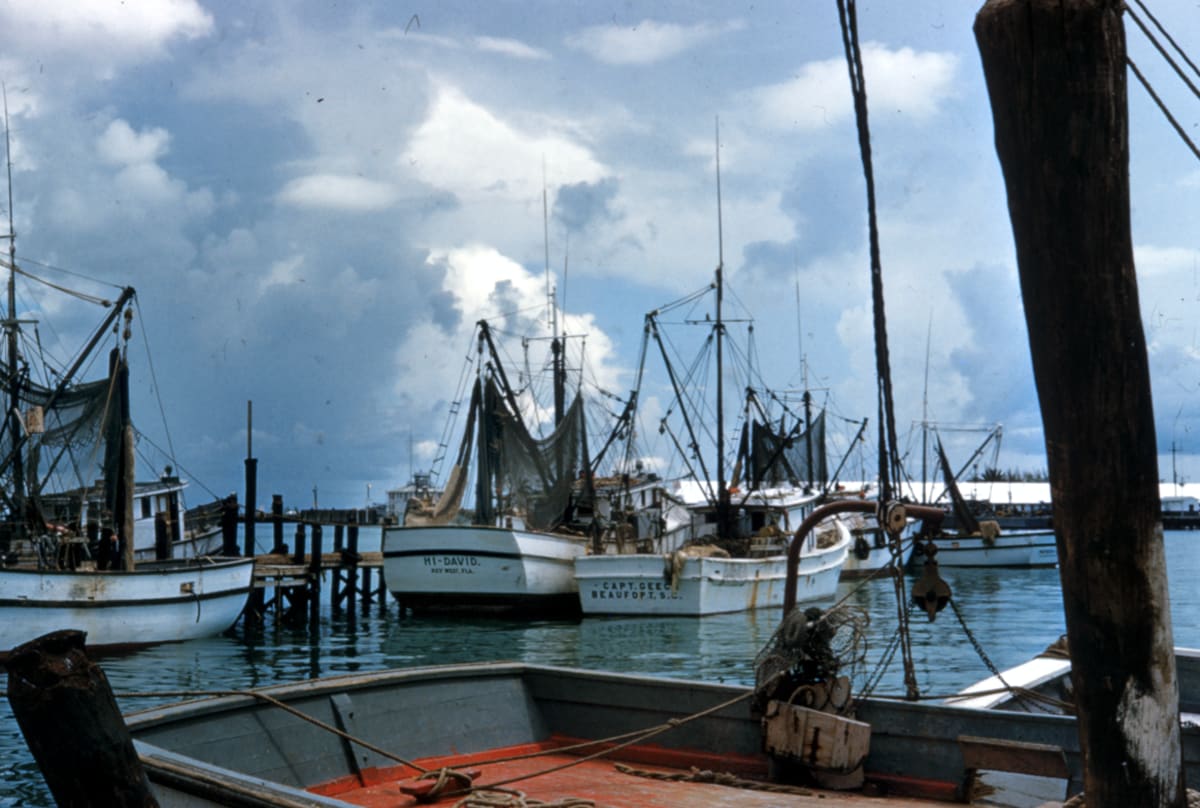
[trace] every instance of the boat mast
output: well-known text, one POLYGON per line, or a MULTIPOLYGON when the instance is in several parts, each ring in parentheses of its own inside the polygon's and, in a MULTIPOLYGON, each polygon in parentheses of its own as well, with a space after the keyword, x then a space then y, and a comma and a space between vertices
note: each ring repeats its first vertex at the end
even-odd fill
MULTIPOLYGON (((22 437, 22 431, 18 416, 21 411, 18 378, 18 341, 15 296, 16 261, 15 256, 15 230, 13 210, 12 170, 10 133, 6 86, 3 90, 8 197, 9 241, 9 260, 7 317, 4 323, 6 334, 7 375, 10 395, 7 419, 12 447, 18 447, 22 437)), ((22 456, 18 453, 13 464, 12 487, 12 516, 17 532, 16 538, 20 539, 25 537, 25 486, 22 456)))
POLYGON ((719 117, 715 122, 715 152, 718 240, 718 263, 715 274, 716 292, 716 321, 715 326, 716 348, 716 370, 717 476, 718 488, 717 517, 718 535, 722 538, 731 538, 731 528, 730 498, 725 476, 725 460, 724 456, 725 442, 724 429, 723 374, 723 327, 722 316, 723 294, 723 235, 721 205, 719 117))
POLYGON ((556 298, 556 288, 551 282, 548 241, 548 212, 547 193, 545 181, 545 168, 543 164, 543 215, 544 237, 544 262, 547 304, 552 336, 551 345, 554 406, 554 423, 556 427, 561 423, 565 412, 565 360, 563 354, 563 345, 559 337, 556 298))

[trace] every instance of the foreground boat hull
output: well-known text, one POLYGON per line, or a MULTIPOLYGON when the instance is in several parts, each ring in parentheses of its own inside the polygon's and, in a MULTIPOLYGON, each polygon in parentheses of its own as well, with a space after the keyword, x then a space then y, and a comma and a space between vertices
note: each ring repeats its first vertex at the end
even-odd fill
MULTIPOLYGON (((695 616, 782 607, 787 571, 787 556, 775 556, 758 559, 739 559, 704 557, 684 557, 678 569, 673 569, 672 556, 644 555, 595 555, 576 559, 575 576, 578 583, 580 604, 584 614, 676 616, 695 616)), ((833 597, 847 555, 848 538, 830 547, 806 552, 801 558, 798 579, 797 599, 802 602, 819 601, 833 597)))
POLYGON ((505 528, 450 525, 384 528, 382 542, 386 586, 401 605, 415 610, 446 611, 487 609, 500 611, 579 612, 573 562, 587 551, 585 538, 505 528))
POLYGON ((164 565, 146 564, 131 572, 80 572, 9 569, 0 570, 0 654, 43 634, 62 629, 76 629, 86 632, 89 648, 131 647, 215 636, 227 629, 238 619, 250 593, 254 563, 252 558, 164 565))
MULTIPOLYGON (((598 740, 672 724, 680 726, 615 754, 612 759, 687 772, 690 766, 764 780, 771 766, 763 752, 759 717, 750 712, 747 688, 718 684, 507 663, 380 671, 273 687, 258 691, 374 747, 349 743, 324 729, 249 695, 223 697, 151 709, 126 717, 161 806, 288 804, 322 806, 364 805, 390 794, 390 805, 408 805, 394 784, 417 771, 381 754, 379 749, 430 769, 467 762, 484 771, 477 782, 494 782, 501 777, 486 762, 513 751, 538 751, 579 739, 598 740)), ((960 746, 963 738, 1050 745, 1061 750, 1071 790, 1078 790, 1081 774, 1076 721, 1071 717, 1024 714, 932 704, 865 699, 856 716, 873 727, 865 769, 868 783, 892 805, 916 805, 897 796, 903 794, 966 800, 970 779, 960 746)), ((642 779, 626 776, 628 798, 600 804, 629 805, 761 805, 753 793, 714 785, 682 802, 664 790, 654 799, 633 796, 635 789, 657 789, 642 779)), ((581 774, 565 792, 531 778, 511 786, 537 799, 598 797, 606 787, 581 774)), ((1184 759, 1189 779, 1200 778, 1200 730, 1183 728, 1184 759)), ((807 797, 772 793, 767 804, 782 806, 829 804, 810 790, 807 797)), ((593 752, 594 748, 559 753, 576 756, 593 752)), ((546 770, 553 758, 534 767, 546 770)))

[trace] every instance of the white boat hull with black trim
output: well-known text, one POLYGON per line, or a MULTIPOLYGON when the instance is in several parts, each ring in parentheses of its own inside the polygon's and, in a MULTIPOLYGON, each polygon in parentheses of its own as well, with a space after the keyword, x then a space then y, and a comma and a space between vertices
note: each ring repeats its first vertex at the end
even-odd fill
MULTIPOLYGON (((1005 532, 993 539, 986 539, 979 535, 963 536, 943 536, 935 539, 936 559, 940 567, 1054 567, 1058 562, 1055 536, 1052 530, 1005 532)), ((924 547, 919 541, 913 554, 912 563, 920 565, 924 560, 924 547)))
MULTIPOLYGON (((782 606, 786 583, 787 557, 729 558, 642 554, 585 555, 575 561, 575 575, 579 588, 580 605, 584 614, 595 614, 700 616, 782 606)), ((850 544, 849 530, 839 521, 837 542, 825 547, 805 547, 801 554, 797 580, 797 602, 821 601, 834 596, 850 544)))
POLYGON ((43 634, 62 629, 76 629, 86 632, 88 647, 131 647, 188 640, 217 635, 232 626, 242 612, 252 586, 254 559, 197 559, 191 562, 147 563, 130 572, 61 571, 14 568, 0 570, 0 654, 43 634))
POLYGON ((417 610, 455 611, 475 609, 578 613, 578 600, 573 561, 586 552, 586 538, 511 528, 462 525, 384 527, 382 540, 385 586, 402 605, 417 610))

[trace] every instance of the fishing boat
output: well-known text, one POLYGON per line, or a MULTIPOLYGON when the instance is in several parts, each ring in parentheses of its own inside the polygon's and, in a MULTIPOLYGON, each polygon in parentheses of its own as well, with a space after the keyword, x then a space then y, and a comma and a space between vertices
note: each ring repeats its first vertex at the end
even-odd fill
MULTIPOLYGON (((791 535, 822 498, 816 479, 825 477, 824 419, 811 417, 809 393, 804 394, 805 416, 788 428, 772 426, 753 387, 748 392, 737 460, 731 474, 726 473, 724 362, 727 325, 724 318, 724 266, 720 248, 713 282, 698 292, 646 314, 641 365, 637 374, 640 386, 650 339, 660 351, 674 394, 674 405, 686 434, 681 441, 664 417, 659 430, 670 434, 688 474, 673 483, 656 483, 662 494, 654 497, 662 530, 639 543, 638 552, 628 552, 612 534, 600 536, 588 555, 575 559, 575 573, 584 614, 655 615, 703 615, 778 606, 783 601, 787 549, 791 535), (712 329, 702 342, 701 352, 713 351, 716 393, 708 404, 675 368, 662 335, 662 316, 681 306, 691 307, 712 292, 714 310, 698 323, 712 329), (715 413, 715 432, 708 462, 701 448, 702 425, 709 410, 715 413), (715 479, 707 469, 715 459, 715 479)), ((805 601, 832 598, 850 546, 849 530, 836 518, 820 530, 813 532, 803 548, 799 580, 805 601)), ((717 172, 718 244, 722 244, 720 206, 720 170, 718 141, 717 172)), ((636 504, 629 508, 628 524, 635 524, 636 504)), ((629 400, 637 402, 642 394, 636 389, 629 400)))
MULTIPOLYGON (((157 479, 135 482, 132 509, 134 514, 133 545, 135 562, 219 555, 222 550, 223 539, 219 519, 221 501, 188 511, 184 506, 184 493, 189 483, 173 473, 169 465, 157 479)), ((94 484, 89 487, 43 494, 40 502, 46 520, 53 524, 88 523, 87 513, 98 514, 104 510, 104 492, 102 484, 94 484)), ((99 535, 90 535, 88 544, 95 545, 99 539, 99 535)), ((98 523, 91 520, 91 524, 98 529, 98 523)))
POLYGON ((138 564, 136 524, 141 521, 158 530, 148 533, 151 551, 159 541, 160 555, 171 555, 173 532, 184 540, 177 494, 183 482, 173 477, 138 484, 134 478, 135 432, 130 415, 128 349, 136 300, 133 288, 122 288, 114 299, 78 293, 47 282, 18 267, 10 210, 9 252, 0 266, 8 271, 5 370, 0 386, 6 410, 0 433, 0 639, 0 655, 17 644, 57 629, 85 629, 93 647, 129 647, 209 636, 225 631, 239 616, 251 588, 254 559, 218 559, 202 557, 138 564), (26 332, 36 325, 35 312, 17 311, 17 279, 70 295, 53 309, 74 314, 59 330, 68 335, 76 323, 88 322, 75 307, 94 306, 108 310, 65 364, 55 363, 40 341, 26 332), (103 352, 106 338, 112 343, 99 378, 81 378, 103 352))
POLYGON ((939 439, 936 446, 945 481, 945 491, 951 506, 951 514, 937 537, 924 537, 917 541, 913 553, 913 563, 920 562, 931 556, 929 538, 935 539, 936 559, 941 567, 1052 567, 1058 563, 1055 534, 1050 520, 1020 515, 1000 515, 976 502, 969 501, 962 494, 939 439))
POLYGON ((556 332, 551 342, 554 386, 553 432, 538 439, 538 425, 520 396, 530 392, 514 390, 495 342, 491 325, 485 320, 476 324, 477 369, 454 466, 438 500, 409 500, 403 524, 382 528, 384 575, 388 589, 403 607, 418 610, 484 610, 552 614, 577 614, 579 609, 573 562, 587 550, 587 522, 593 498, 590 486, 592 462, 587 453, 584 396, 579 392, 569 406, 565 406, 566 384, 562 339, 556 332), (461 505, 469 488, 473 493, 474 507, 468 514, 461 505))
MULTIPOLYGON (((676 481, 659 494, 665 528, 654 540, 634 539, 632 552, 621 552, 618 544, 607 544, 574 562, 581 606, 584 614, 667 615, 698 616, 780 606, 783 598, 786 574, 786 549, 793 532, 813 509, 820 497, 797 487, 760 488, 737 499, 738 520, 722 541, 714 530, 719 518, 703 484, 693 481, 676 481)), ((834 518, 806 539, 800 569, 800 585, 805 602, 827 599, 833 595, 851 542, 849 529, 842 520, 834 518)))

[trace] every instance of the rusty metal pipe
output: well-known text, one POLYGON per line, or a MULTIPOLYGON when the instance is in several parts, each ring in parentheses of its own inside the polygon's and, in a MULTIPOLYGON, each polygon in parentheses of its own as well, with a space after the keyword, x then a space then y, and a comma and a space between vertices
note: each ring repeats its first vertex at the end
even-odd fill
MULTIPOLYGON (((801 548, 806 537, 821 521, 838 514, 855 512, 870 514, 877 514, 880 507, 878 501, 864 500, 842 500, 828 503, 817 508, 803 521, 796 531, 788 549, 788 557, 783 606, 783 615, 786 616, 796 604, 797 585, 797 576, 801 548)), ((930 506, 904 503, 896 503, 902 504, 908 516, 935 523, 940 524, 946 513, 943 509, 930 506)))

